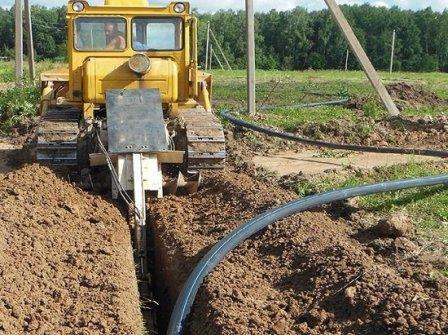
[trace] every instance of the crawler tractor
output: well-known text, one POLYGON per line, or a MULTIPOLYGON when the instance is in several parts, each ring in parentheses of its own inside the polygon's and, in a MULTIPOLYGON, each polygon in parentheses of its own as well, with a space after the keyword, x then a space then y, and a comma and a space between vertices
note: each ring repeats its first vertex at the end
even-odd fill
POLYGON ((93 6, 84 0, 68 1, 67 23, 68 31, 67 47, 69 63, 67 68, 42 73, 41 120, 36 135, 33 151, 37 161, 56 166, 73 166, 85 171, 94 171, 102 166, 109 167, 112 178, 112 192, 115 197, 128 191, 133 191, 138 243, 141 250, 144 239, 141 227, 145 226, 145 192, 151 192, 162 198, 164 192, 172 192, 182 186, 193 192, 199 185, 201 170, 222 168, 226 156, 224 132, 218 118, 213 114, 210 101, 212 86, 212 77, 198 69, 197 56, 197 19, 190 14, 190 4, 186 2, 174 2, 165 7, 149 6, 147 0, 105 0, 104 6, 93 6))

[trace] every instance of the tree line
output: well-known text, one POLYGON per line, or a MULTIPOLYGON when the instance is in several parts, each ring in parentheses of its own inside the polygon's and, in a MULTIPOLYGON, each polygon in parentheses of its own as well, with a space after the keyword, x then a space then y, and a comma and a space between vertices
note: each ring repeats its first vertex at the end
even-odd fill
MULTIPOLYGON (((448 71, 448 11, 436 12, 429 8, 418 11, 403 10, 397 7, 388 8, 366 5, 347 5, 341 6, 357 36, 376 68, 385 69, 389 68, 392 32, 396 30, 396 40, 394 69, 406 71, 448 71)), ((289 11, 272 11, 256 14, 256 51, 257 67, 263 69, 297 70, 312 69, 340 69, 344 67, 348 46, 328 10, 311 11, 298 7, 289 11)), ((246 57, 245 11, 226 10, 210 14, 197 14, 200 22, 199 37, 200 63, 205 63, 206 26, 208 21, 233 68, 245 68, 246 57)), ((40 6, 32 6, 33 28, 36 52, 40 58, 62 58, 66 56, 66 38, 65 7, 47 8, 40 6)), ((0 56, 12 56, 14 44, 14 9, 0 9, 0 56)), ((350 52, 349 69, 358 69, 359 65, 354 56, 350 52)))

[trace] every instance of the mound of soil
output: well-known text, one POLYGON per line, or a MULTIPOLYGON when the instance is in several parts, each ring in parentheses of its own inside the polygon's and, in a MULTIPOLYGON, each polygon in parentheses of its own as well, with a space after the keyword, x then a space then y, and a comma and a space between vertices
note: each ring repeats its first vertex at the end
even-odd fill
POLYGON ((364 117, 356 122, 347 119, 333 120, 325 124, 311 123, 299 127, 294 131, 309 138, 326 140, 331 142, 357 144, 373 146, 395 146, 419 148, 435 148, 446 149, 448 138, 448 119, 446 116, 430 117, 407 117, 403 116, 399 118, 387 120, 376 120, 372 118, 364 117))
POLYGON ((30 165, 5 175, 0 175, 0 334, 141 334, 143 328, 129 230, 121 214, 113 205, 98 197, 87 194, 55 176, 49 169, 36 165, 30 165))
MULTIPOLYGON (((420 257, 424 252, 409 254, 403 251, 397 252, 397 246, 404 241, 385 240, 366 227, 348 219, 330 217, 324 210, 299 214, 276 224, 239 247, 208 277, 200 291, 189 322, 189 332, 194 335, 221 334, 305 334, 313 335, 332 334, 446 334, 448 330, 448 280, 432 265, 420 257)), ((262 212, 292 199, 292 195, 274 186, 255 181, 247 175, 225 171, 209 178, 201 192, 187 197, 169 197, 152 204, 151 210, 157 242, 162 253, 158 258, 158 266, 165 274, 168 295, 174 300, 186 277, 198 260, 218 240, 235 227, 262 212)))
POLYGON ((404 103, 410 106, 416 107, 427 106, 433 106, 446 105, 447 101, 440 98, 434 93, 425 90, 421 87, 404 82, 400 82, 387 85, 386 88, 394 101, 404 103))

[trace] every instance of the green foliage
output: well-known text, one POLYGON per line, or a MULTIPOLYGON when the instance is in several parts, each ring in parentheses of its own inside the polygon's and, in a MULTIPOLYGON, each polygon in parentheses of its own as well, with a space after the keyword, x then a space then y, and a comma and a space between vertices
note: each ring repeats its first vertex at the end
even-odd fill
POLYGON ((3 82, 5 83, 8 82, 14 81, 14 76, 15 76, 14 72, 13 67, 5 65, 7 64, 5 63, 0 62, 0 83, 3 82))
MULTIPOLYGON (((417 11, 402 10, 396 7, 390 8, 366 5, 344 5, 342 8, 362 45, 376 68, 385 70, 389 68, 392 32, 396 30, 396 42, 394 68, 398 71, 448 71, 448 12, 439 13, 428 9, 417 11)), ((256 14, 256 50, 257 64, 260 69, 302 70, 311 69, 342 69, 345 65, 346 52, 348 47, 343 36, 328 10, 310 12, 298 7, 292 11, 273 11, 256 14)), ((244 12, 228 10, 210 14, 199 15, 201 24, 199 38, 200 62, 205 65, 206 22, 210 22, 213 30, 235 68, 244 68, 246 63, 245 20, 244 12)), ((348 69, 359 69, 359 64, 355 57, 350 53, 348 69)))
POLYGON ((39 99, 39 90, 35 87, 25 87, 23 88, 11 88, 0 92, 0 132, 5 133, 9 133, 13 127, 17 126, 25 119, 36 115, 37 110, 36 105, 39 99))
MULTIPOLYGON (((394 66, 397 71, 434 71, 439 70, 448 71, 448 11, 434 12, 430 8, 415 12, 394 7, 390 9, 366 5, 341 6, 356 34, 377 69, 388 69, 389 63, 392 31, 396 29, 396 57, 394 66)), ((289 11, 273 11, 256 14, 256 61, 259 69, 303 70, 308 69, 342 69, 345 65, 347 44, 330 14, 328 10, 308 12, 299 7, 289 11)), ((245 15, 243 11, 226 10, 210 14, 198 14, 200 20, 199 35, 199 57, 201 64, 205 64, 205 55, 206 27, 209 22, 231 65, 235 68, 245 68, 246 61, 245 15)), ((35 46, 39 59, 57 59, 62 60, 66 58, 66 36, 65 7, 48 9, 34 4, 32 11, 35 46)), ((9 57, 14 46, 14 21, 13 9, 0 9, 0 55, 9 57)), ((349 69, 359 69, 358 62, 350 52, 349 69)))

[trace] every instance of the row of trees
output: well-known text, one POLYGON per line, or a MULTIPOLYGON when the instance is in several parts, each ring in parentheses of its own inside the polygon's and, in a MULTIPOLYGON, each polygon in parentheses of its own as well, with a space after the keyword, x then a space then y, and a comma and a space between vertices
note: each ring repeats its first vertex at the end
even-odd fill
MULTIPOLYGON (((441 13, 428 9, 417 11, 402 10, 397 7, 388 8, 365 5, 346 5, 342 8, 360 41, 377 69, 388 69, 390 63, 391 43, 393 30, 397 30, 396 47, 395 69, 409 71, 448 71, 448 11, 441 13)), ((256 14, 257 67, 265 69, 290 69, 295 70, 312 69, 340 69, 344 67, 348 45, 328 10, 309 12, 299 7, 290 11, 280 12, 273 10, 267 13, 256 14)), ((210 21, 211 26, 233 63, 240 67, 245 66, 245 12, 222 11, 214 14, 200 16, 202 25, 200 32, 201 45, 205 39, 205 22, 210 21)), ((350 53, 349 68, 358 70, 359 66, 354 56, 350 53)), ((204 59, 205 49, 200 56, 204 59)))
MULTIPOLYGON (((414 71, 448 71, 448 11, 441 13, 427 9, 419 11, 402 10, 396 7, 390 9, 365 5, 344 6, 342 7, 355 32, 375 66, 379 69, 387 69, 389 65, 392 31, 397 31, 395 68, 399 70, 414 71)), ((341 33, 327 10, 309 12, 299 7, 293 10, 280 12, 275 10, 256 14, 256 43, 257 67, 264 69, 287 69, 291 70, 316 69, 341 69, 345 64, 347 45, 341 33)), ((201 60, 205 59, 206 22, 211 21, 211 26, 234 68, 244 68, 246 59, 245 22, 245 12, 229 10, 210 14, 198 14, 200 21, 199 35, 201 60)), ((39 6, 32 6, 32 15, 34 22, 35 47, 38 55, 43 58, 65 57, 66 43, 65 8, 47 8, 39 6)), ((12 56, 14 43, 14 20, 13 9, 8 10, 0 8, 0 56, 12 56)), ((349 68, 358 69, 358 63, 352 55, 349 60, 349 68)))
MULTIPOLYGON (((47 8, 40 6, 32 6, 31 11, 32 11, 33 29, 36 53, 41 58, 56 58, 58 57, 65 58, 66 52, 66 22, 65 24, 66 11, 66 7, 51 8, 47 8)), ((8 10, 0 8, 0 55, 9 57, 13 57, 14 53, 14 12, 13 8, 8 10)))

